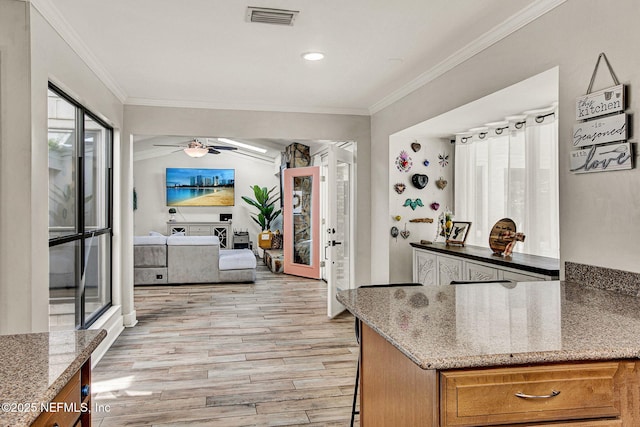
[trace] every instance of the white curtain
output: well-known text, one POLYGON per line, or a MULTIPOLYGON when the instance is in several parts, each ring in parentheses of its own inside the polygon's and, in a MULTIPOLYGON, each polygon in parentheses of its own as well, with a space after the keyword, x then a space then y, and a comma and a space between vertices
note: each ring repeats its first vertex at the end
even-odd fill
POLYGON ((467 244, 487 247, 491 229, 496 222, 504 217, 514 219, 518 230, 526 235, 525 243, 516 243, 514 251, 530 254, 559 258, 559 235, 557 119, 555 109, 551 113, 514 116, 505 121, 472 133, 457 135, 455 150, 455 197, 454 220, 471 221, 472 225, 467 240, 467 244))

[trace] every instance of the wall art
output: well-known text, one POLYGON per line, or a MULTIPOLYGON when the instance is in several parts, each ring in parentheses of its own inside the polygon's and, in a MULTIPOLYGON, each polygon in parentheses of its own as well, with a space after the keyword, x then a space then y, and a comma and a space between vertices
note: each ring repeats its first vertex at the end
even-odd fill
POLYGON ((438 154, 439 162, 440 166, 444 167, 448 165, 449 161, 448 162, 449 156, 450 155, 442 153, 444 154, 438 154))
POLYGON ((423 189, 427 186, 429 179, 427 175, 423 174, 413 174, 411 179, 412 183, 415 187, 419 189, 423 189))
POLYGON ((580 123, 574 125, 573 136, 573 146, 578 147, 620 141, 625 141, 627 138, 627 114, 617 114, 608 117, 598 118, 580 123))
POLYGON ((423 203, 420 198, 418 198, 414 200, 408 198, 404 203, 404 207, 410 206, 412 210, 414 210, 418 207, 422 207, 424 206, 423 203))
POLYGON ((433 202, 430 206, 432 210, 437 211, 439 209, 440 205, 439 203, 435 202, 433 202))
POLYGON ((394 186, 394 190, 395 190, 397 194, 401 194, 405 191, 406 187, 407 186, 403 183, 396 183, 394 186))
MULTIPOLYGON (((624 94, 624 85, 616 83, 618 85, 596 92, 590 93, 590 89, 586 95, 581 96, 576 99, 576 120, 583 120, 593 118, 612 113, 623 111, 625 107, 624 94)), ((593 71, 596 72, 597 68, 593 71)))
POLYGON ((469 230, 471 226, 471 222, 457 221, 452 222, 451 230, 446 240, 446 245, 455 244, 464 246, 469 230))
POLYGON ((437 187, 442 190, 447 186, 448 182, 442 176, 435 182, 437 187))
POLYGON ((428 167, 430 163, 428 159, 427 161, 426 158, 423 162, 423 165, 426 167, 428 167))
POLYGON ((412 160, 411 158, 406 151, 402 150, 399 155, 396 159, 396 166, 399 171, 404 172, 408 172, 411 170, 412 164, 412 160))
POLYGON ((421 151, 420 150, 422 145, 417 142, 413 142, 411 145, 412 150, 415 152, 421 151))
POLYGON ((413 219, 412 219, 408 222, 415 223, 433 223, 433 218, 415 218, 413 219))
POLYGON ((603 145, 605 146, 592 146, 570 152, 570 171, 577 173, 588 173, 605 171, 633 169, 633 152, 631 143, 625 142, 626 143, 603 145))

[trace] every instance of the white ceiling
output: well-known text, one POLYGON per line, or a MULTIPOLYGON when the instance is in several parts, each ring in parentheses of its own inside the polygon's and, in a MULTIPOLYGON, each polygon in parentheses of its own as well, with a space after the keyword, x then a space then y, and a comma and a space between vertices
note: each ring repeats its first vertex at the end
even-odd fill
POLYGON ((122 101, 128 104, 205 107, 210 108, 370 114, 467 58, 565 0, 172 0, 31 0, 34 4, 122 101), (292 27, 245 22, 247 5, 301 11, 292 27), (326 57, 322 62, 306 62, 299 55, 312 49, 324 52, 326 57))

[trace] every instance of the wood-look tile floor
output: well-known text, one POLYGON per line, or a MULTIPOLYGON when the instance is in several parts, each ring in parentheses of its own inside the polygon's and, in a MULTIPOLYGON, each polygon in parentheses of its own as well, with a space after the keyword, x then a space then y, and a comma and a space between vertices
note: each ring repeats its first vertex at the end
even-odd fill
POLYGON ((344 313, 332 321, 326 317, 326 286, 325 282, 272 273, 259 264, 257 281, 253 284, 190 285, 135 288, 135 304, 139 323, 133 328, 127 328, 95 368, 92 375, 94 407, 105 409, 93 413, 94 427, 124 426, 283 426, 288 425, 323 426, 349 426, 357 357, 352 315, 344 313))

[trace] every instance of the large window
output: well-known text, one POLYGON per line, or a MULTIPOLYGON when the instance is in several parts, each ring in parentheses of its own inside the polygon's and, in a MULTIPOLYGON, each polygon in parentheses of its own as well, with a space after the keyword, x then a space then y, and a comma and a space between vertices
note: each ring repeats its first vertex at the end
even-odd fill
POLYGON ((50 330, 87 328, 103 312, 111 305, 111 174, 112 128, 54 86, 50 84, 48 96, 49 205, 49 256, 50 330))
POLYGON ((513 117, 506 121, 456 137, 455 160, 455 218, 462 221, 471 221, 472 225, 467 240, 467 244, 488 247, 489 234, 493 225, 502 218, 514 219, 518 229, 526 235, 525 242, 516 244, 514 251, 557 258, 559 254, 558 158, 557 137, 557 123, 554 109, 539 111, 526 115, 513 117))

